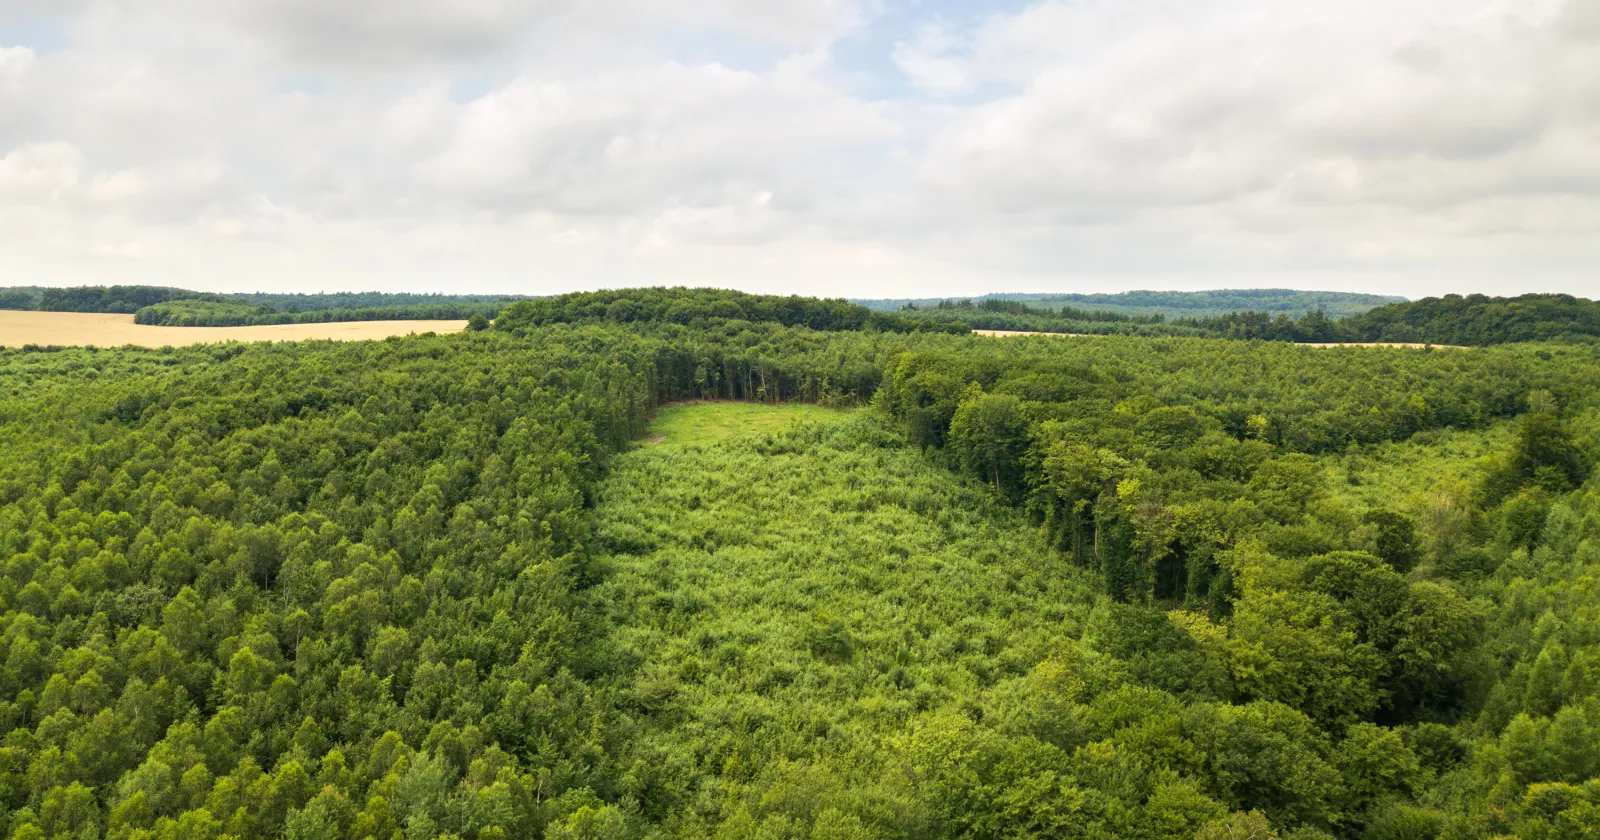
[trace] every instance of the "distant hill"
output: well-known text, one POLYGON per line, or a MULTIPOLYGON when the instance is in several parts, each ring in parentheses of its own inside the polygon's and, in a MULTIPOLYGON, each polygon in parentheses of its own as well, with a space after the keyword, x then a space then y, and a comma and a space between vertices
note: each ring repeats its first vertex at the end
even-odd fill
POLYGON ((90 312, 132 314, 144 307, 171 300, 191 298, 217 300, 217 296, 177 288, 146 286, 93 286, 62 288, 50 288, 29 286, 0 288, 0 309, 66 312, 90 312))
POLYGON ((170 287, 142 286, 87 286, 58 288, 20 286, 0 288, 0 309, 79 312, 134 313, 145 307, 172 301, 203 301, 290 313, 332 310, 430 306, 445 304, 480 304, 501 303, 530 298, 530 296, 506 295, 392 293, 375 291, 322 293, 209 293, 170 287))
POLYGON ((1040 310, 1074 309, 1083 312, 1112 312, 1137 317, 1159 316, 1165 319, 1196 319, 1217 317, 1239 312, 1265 312, 1273 315, 1284 314, 1294 317, 1321 310, 1330 318, 1337 319, 1359 314, 1383 305, 1406 302, 1404 297, 1354 293, 1281 289, 1254 289, 1250 290, 1217 290, 1190 292, 1168 291, 1133 291, 1121 293, 1069 294, 1041 293, 992 293, 973 298, 866 299, 853 301, 874 309, 896 310, 911 306, 924 309, 948 301, 1015 301, 1040 310))
POLYGON ((1438 343, 1442 344, 1483 345, 1552 340, 1593 340, 1600 337, 1600 302, 1559 294, 1529 294, 1511 298, 1450 295, 1384 306, 1339 322, 1339 330, 1352 340, 1438 343))
POLYGON ((525 296, 425 294, 375 292, 348 292, 308 294, 263 292, 220 294, 166 287, 142 286, 91 286, 60 288, 27 286, 0 288, 0 310, 133 314, 137 323, 161 326, 235 326, 344 321, 467 319, 476 314, 491 318, 512 301, 531 299, 525 296))
POLYGON ((840 299, 822 299, 797 296, 756 295, 730 290, 705 288, 657 287, 572 293, 510 304, 496 321, 495 328, 521 334, 554 323, 620 323, 698 325, 735 322, 774 323, 823 331, 938 332, 967 333, 971 326, 958 320, 905 316, 871 309, 840 299))

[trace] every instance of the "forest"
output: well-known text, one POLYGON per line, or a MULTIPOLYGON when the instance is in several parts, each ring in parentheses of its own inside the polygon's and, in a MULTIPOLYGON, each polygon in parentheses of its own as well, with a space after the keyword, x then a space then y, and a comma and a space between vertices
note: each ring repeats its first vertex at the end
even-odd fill
POLYGON ((1191 319, 1224 316, 1239 312, 1265 312, 1272 316, 1283 314, 1293 318, 1320 310, 1333 319, 1360 314, 1380 306, 1406 302, 1402 297, 1358 293, 1306 291, 1285 289, 1230 289, 1189 292, 1175 291, 1135 291, 1116 293, 993 293, 965 300, 957 298, 894 299, 856 300, 872 309, 899 310, 909 305, 919 308, 933 308, 942 303, 957 304, 967 302, 980 306, 992 302, 1021 303, 1034 310, 1077 310, 1081 312, 1110 312, 1133 317, 1187 318, 1191 319))
POLYGON ((21 287, 0 288, 0 309, 69 312, 94 312, 132 314, 145 307, 171 300, 188 299, 221 300, 218 296, 167 287, 137 286, 88 286, 67 288, 21 287))
POLYGON ((1377 341, 1426 342, 1463 345, 1478 345, 1538 341, 1592 341, 1600 337, 1600 303, 1567 295, 1527 294, 1512 298, 1450 295, 1403 304, 1380 307, 1340 323, 1346 335, 1354 340, 1377 341))
POLYGON ((250 326, 277 324, 412 320, 458 320, 478 317, 486 321, 496 316, 505 305, 501 302, 444 302, 367 307, 339 307, 293 311, 276 310, 265 304, 254 305, 233 301, 213 301, 197 299, 180 299, 167 301, 140 308, 135 313, 135 323, 158 326, 201 327, 250 326))
POLYGON ((909 312, 877 313, 841 301, 644 288, 514 302, 485 330, 364 342, 0 350, 0 832, 14 838, 794 838, 1033 838, 1470 840, 1600 838, 1600 355, 1585 341, 1487 341, 1472 350, 1296 347, 1293 343, 1179 336, 990 339, 909 312))
MULTIPOLYGON (((1512 298, 1455 295, 1389 304, 1339 315, 1321 307, 1299 312, 1244 309, 1200 315, 1168 314, 1158 310, 1142 314, 1130 307, 1088 308, 1088 304, 1046 307, 1033 301, 995 298, 936 302, 929 306, 910 305, 896 314, 948 323, 965 323, 976 329, 1154 336, 1187 336, 1310 343, 1381 342, 1476 346, 1538 341, 1593 342, 1600 339, 1600 302, 1564 295, 1530 294, 1512 298)), ((1232 299, 1244 304, 1252 298, 1242 292, 1232 299)))
POLYGON ((841 299, 821 299, 796 296, 756 295, 724 290, 661 287, 576 293, 518 302, 506 308, 497 319, 497 327, 514 332, 555 323, 675 324, 702 327, 736 322, 754 322, 806 327, 817 331, 968 332, 971 328, 959 321, 932 321, 876 311, 841 299))

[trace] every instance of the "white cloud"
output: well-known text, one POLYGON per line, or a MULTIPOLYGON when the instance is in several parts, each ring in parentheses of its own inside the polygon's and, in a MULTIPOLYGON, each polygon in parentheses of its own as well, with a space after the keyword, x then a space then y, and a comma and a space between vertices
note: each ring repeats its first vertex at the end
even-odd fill
POLYGON ((30 106, 25 92, 36 60, 35 51, 26 47, 0 47, 0 149, 4 149, 9 139, 24 129, 30 117, 30 106))
POLYGON ((27 47, 0 47, 0 85, 7 89, 13 89, 19 86, 22 78, 32 66, 35 60, 35 51, 27 47))
POLYGON ((920 27, 909 40, 897 42, 891 54, 892 61, 916 87, 936 93, 960 93, 971 89, 972 81, 969 74, 971 63, 959 57, 958 52, 964 45, 943 20, 934 20, 920 27))
MULTIPOLYGON (((1569 249, 1572 229, 1536 221, 1554 202, 1600 207, 1600 126, 1594 108, 1600 53, 1563 36, 1573 9, 1519 7, 1513 16, 1491 6, 1452 11, 1440 3, 1423 16, 1389 13, 1390 4, 1343 3, 1339 20, 1297 20, 1243 3, 1200 3, 1158 18, 1124 12, 1128 4, 1051 2, 989 20, 971 35, 961 74, 1013 87, 998 100, 959 110, 935 136, 918 178, 948 203, 1053 229, 1059 241, 1143 233, 1144 244, 1171 254, 1171 271, 1191 267, 1221 275, 1281 267, 1289 256, 1358 278, 1393 270, 1417 272, 1468 263, 1457 255, 1506 255, 1523 248, 1531 266, 1542 262, 1538 248, 1569 249), (1083 39, 1123 32, 1097 46, 1083 39)), ((1512 284, 1486 274, 1481 262, 1456 280, 1522 290, 1527 277, 1512 284)), ((1552 272, 1546 282, 1569 289, 1589 280, 1552 272)), ((1411 288, 1438 292, 1439 283, 1423 279, 1411 288)))
POLYGON ((855 294, 1136 286, 1310 285, 1423 293, 1460 289, 1590 291, 1600 213, 1600 0, 1363 0, 1320 6, 1249 0, 1045 0, 1016 11, 943 18, 908 0, 717 0, 693 4, 639 0, 401 0, 387 4, 249 0, 97 0, 23 7, 0 0, 27 20, 51 18, 65 41, 0 47, 0 273, 32 282, 183 281, 202 286, 389 287, 543 291, 634 282, 681 282, 855 294))
POLYGON ((330 2, 323 0, 234 0, 222 4, 245 25, 276 40, 296 57, 341 63, 388 63, 424 57, 468 58, 512 46, 529 26, 561 15, 563 3, 519 0, 390 0, 384 3, 330 2))
POLYGON ((54 142, 30 145, 12 150, 0 159, 0 202, 21 205, 62 200, 80 182, 82 162, 81 156, 76 148, 66 143, 54 142))

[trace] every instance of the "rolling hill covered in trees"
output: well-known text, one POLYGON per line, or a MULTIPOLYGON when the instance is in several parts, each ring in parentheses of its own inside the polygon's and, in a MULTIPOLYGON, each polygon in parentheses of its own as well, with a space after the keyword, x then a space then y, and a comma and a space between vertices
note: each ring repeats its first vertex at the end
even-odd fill
MULTIPOLYGON (((1082 313, 1107 312, 1138 318, 1195 319, 1218 317, 1241 312, 1265 312, 1272 316, 1283 314, 1293 318, 1319 311, 1334 319, 1359 314, 1383 305, 1406 302, 1404 297, 1358 293, 1273 289, 1185 291, 1134 291, 1118 293, 993 293, 967 299, 979 306, 989 302, 1020 303, 1033 310, 1075 310, 1082 313)), ((935 308, 942 303, 961 303, 961 298, 926 298, 922 299, 866 299, 854 301, 874 309, 894 311, 911 306, 921 309, 935 308)))
POLYGON ((1155 336, 1164 335, 1250 339, 1312 343, 1355 342, 1430 343, 1463 346, 1481 346, 1534 341, 1593 342, 1600 338, 1600 302, 1564 295, 1530 294, 1512 298, 1457 295, 1387 304, 1341 318, 1318 308, 1299 314, 1261 310, 1241 310, 1218 314, 1170 317, 1161 313, 1133 314, 1121 309, 1091 309, 1074 306, 1044 308, 1027 301, 992 298, 966 301, 940 301, 929 307, 898 310, 898 315, 968 325, 978 329, 1155 336))
POLYGON ((1467 345, 1481 345, 1537 341, 1592 341, 1600 337, 1600 302, 1565 295, 1527 294, 1512 298, 1452 295, 1381 307, 1340 323, 1342 331, 1356 340, 1375 341, 1428 342, 1467 345))
POLYGON ((43 348, 0 350, 0 831, 19 838, 877 838, 1581 839, 1600 831, 1600 359, 1581 343, 1528 343, 1443 353, 1173 337, 997 340, 866 318, 836 302, 643 289, 514 304, 488 331, 379 340, 110 350, 43 348), (696 399, 818 406, 796 423, 697 435, 696 399), (670 404, 674 436, 651 434, 652 417, 670 404))
POLYGON ((0 308, 11 310, 28 310, 66 312, 94 312, 132 314, 145 307, 171 300, 192 299, 220 300, 217 296, 168 287, 138 286, 122 286, 118 285, 57 288, 35 287, 16 287, 0 288, 0 308))

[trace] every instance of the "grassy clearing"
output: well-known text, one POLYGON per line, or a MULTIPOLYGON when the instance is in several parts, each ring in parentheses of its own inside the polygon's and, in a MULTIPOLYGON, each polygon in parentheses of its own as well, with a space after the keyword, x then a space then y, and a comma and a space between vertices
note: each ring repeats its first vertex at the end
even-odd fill
MULTIPOLYGON (((871 837, 917 835, 919 801, 905 775, 904 740, 931 716, 985 708, 1002 717, 1038 678, 1036 670, 1074 636, 1089 612, 1093 591, 1012 511, 905 446, 872 412, 855 412, 839 423, 806 424, 767 436, 742 435, 715 446, 644 446, 620 457, 600 493, 598 537, 609 552, 592 603, 608 617, 617 691, 635 718, 639 785, 655 794, 652 816, 674 837, 871 837), (784 833, 790 813, 824 811, 817 820, 855 824, 856 833, 784 833), (891 812, 900 830, 869 833, 857 821, 891 812)), ((682 408, 680 418, 760 416, 770 425, 816 412, 715 404, 682 408)))
POLYGON ((1513 445, 1515 423, 1503 422, 1478 431, 1446 429, 1421 433, 1408 441, 1353 448, 1350 452, 1323 457, 1328 470, 1329 487, 1336 498, 1366 507, 1394 506, 1415 514, 1423 510, 1430 495, 1442 491, 1463 492, 1491 456, 1508 450, 1513 445))
POLYGON ((647 443, 678 445, 713 443, 748 434, 774 433, 784 431, 802 422, 834 421, 849 417, 850 411, 799 403, 775 405, 727 401, 695 401, 662 406, 650 428, 647 443))

